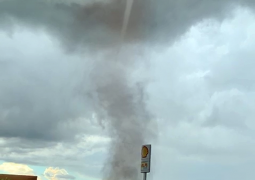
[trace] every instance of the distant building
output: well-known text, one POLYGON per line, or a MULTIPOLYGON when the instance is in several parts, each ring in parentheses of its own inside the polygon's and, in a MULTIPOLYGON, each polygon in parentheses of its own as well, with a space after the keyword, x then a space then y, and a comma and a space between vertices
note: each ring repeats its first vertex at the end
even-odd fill
POLYGON ((37 176, 33 176, 21 175, 16 175, 4 174, 0 174, 0 180, 37 180, 37 176))

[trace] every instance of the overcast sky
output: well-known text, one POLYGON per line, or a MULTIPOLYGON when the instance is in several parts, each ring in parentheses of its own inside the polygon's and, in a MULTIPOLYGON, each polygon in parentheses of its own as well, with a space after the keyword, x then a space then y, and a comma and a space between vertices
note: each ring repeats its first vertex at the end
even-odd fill
POLYGON ((42 180, 64 180, 68 179, 87 180, 114 180, 119 178, 136 180, 142 178, 139 171, 140 148, 143 143, 151 143, 153 151, 151 172, 148 176, 148 180, 161 179, 186 180, 254 180, 255 152, 255 60, 255 19, 254 8, 255 0, 157 0, 138 0, 134 1, 126 36, 119 51, 119 38, 126 1, 115 0, 102 2, 89 0, 80 1, 50 0, 0 0, 0 6, 0 173, 23 174, 37 175, 42 180), (117 162, 124 165, 116 165, 117 162))

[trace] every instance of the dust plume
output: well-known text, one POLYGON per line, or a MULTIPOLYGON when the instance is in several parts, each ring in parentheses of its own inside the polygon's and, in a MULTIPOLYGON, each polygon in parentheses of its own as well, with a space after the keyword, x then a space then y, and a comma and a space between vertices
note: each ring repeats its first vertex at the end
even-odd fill
POLYGON ((105 174, 104 179, 109 180, 117 180, 122 179, 133 180, 138 179, 139 169, 139 155, 141 145, 145 142, 145 136, 150 135, 147 124, 150 124, 151 119, 150 115, 146 110, 144 102, 144 96, 143 87, 138 84, 134 85, 129 83, 129 77, 132 72, 129 66, 132 64, 132 58, 136 58, 135 56, 131 56, 127 50, 125 51, 128 47, 124 47, 123 40, 125 36, 128 25, 130 15, 132 8, 133 0, 127 0, 121 33, 121 41, 118 47, 109 51, 103 56, 103 60, 99 60, 96 64, 94 73, 92 78, 96 86, 95 92, 100 106, 106 113, 106 120, 110 125, 110 134, 112 138, 112 142, 109 153, 110 155, 108 161, 105 162, 104 171, 105 174))
POLYGON ((145 136, 150 134, 147 124, 149 124, 151 120, 151 116, 146 110, 144 103, 144 96, 143 87, 139 83, 137 84, 129 83, 129 72, 131 72, 130 67, 127 67, 121 60, 127 61, 133 57, 122 51, 117 53, 117 49, 103 56, 107 59, 112 59, 108 61, 99 59, 92 75, 95 85, 95 94, 98 100, 100 106, 106 113, 105 123, 110 124, 109 132, 112 138, 112 144, 109 151, 109 159, 106 161, 104 170, 105 174, 105 179, 113 180, 122 179, 138 179, 139 171, 140 150, 141 144, 145 143, 145 136))

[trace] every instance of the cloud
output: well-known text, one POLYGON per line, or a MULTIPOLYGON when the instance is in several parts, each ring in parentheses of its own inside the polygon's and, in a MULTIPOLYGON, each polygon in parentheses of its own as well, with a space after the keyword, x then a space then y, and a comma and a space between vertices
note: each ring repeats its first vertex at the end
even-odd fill
POLYGON ((155 58, 156 63, 153 63, 155 82, 150 85, 148 90, 151 98, 150 103, 150 110, 156 114, 160 118, 159 122, 161 131, 160 142, 164 144, 166 149, 173 152, 168 156, 171 157, 175 152, 179 158, 188 160, 194 162, 215 162, 221 164, 228 163, 238 164, 236 163, 254 161, 254 121, 253 123, 254 115, 253 109, 254 105, 254 89, 251 83, 255 80, 252 69, 255 65, 251 60, 255 55, 252 49, 254 41, 250 39, 254 34, 255 27, 254 20, 254 13, 246 9, 238 9, 235 13, 234 17, 225 20, 221 23, 216 22, 207 27, 205 23, 192 27, 190 31, 184 35, 181 41, 176 43, 166 51, 162 52, 160 60, 155 58), (244 26, 240 27, 237 25, 244 20, 245 22, 244 26), (234 27, 239 27, 234 30, 234 27))
POLYGON ((75 179, 75 177, 67 174, 68 175, 57 175, 56 177, 59 179, 75 179))
POLYGON ((154 157, 152 166, 155 168, 153 177, 170 178, 179 180, 198 179, 225 179, 226 177, 237 180, 242 178, 247 179, 251 179, 253 175, 253 171, 250 167, 254 165, 255 160, 254 141, 254 90, 253 86, 254 78, 253 72, 254 64, 251 59, 255 56, 253 49, 254 43, 254 33, 255 29, 254 18, 254 13, 250 10, 241 8, 234 12, 234 16, 224 20, 223 22, 204 22, 192 27, 189 32, 183 35, 182 39, 166 50, 162 50, 160 54, 156 53, 152 58, 152 74, 154 81, 149 85, 150 109, 158 118, 160 133, 159 142, 154 147, 154 157), (239 26, 242 21, 243 26, 239 26))
MULTIPOLYGON (((124 175, 127 179, 132 178, 136 178, 138 174, 136 168, 138 156, 135 152, 139 150, 146 134, 152 134, 142 121, 151 121, 150 113, 146 109, 144 102, 144 98, 143 85, 138 83, 129 81, 129 75, 132 71, 131 68, 136 57, 131 55, 126 49, 118 53, 118 49, 111 50, 110 52, 100 52, 96 54, 100 57, 91 57, 93 65, 93 70, 90 75, 93 89, 90 93, 96 113, 104 118, 102 122, 108 123, 110 137, 113 138, 111 147, 112 153, 109 153, 109 159, 106 165, 106 176, 112 179, 118 179, 124 175), (125 154, 130 154, 129 159, 125 159, 125 154), (121 63, 116 64, 117 61, 121 63)), ((9 24, 8 18, 13 19, 15 24, 24 24, 29 27, 42 27, 55 35, 62 41, 65 46, 72 49, 78 47, 83 49, 85 44, 89 41, 92 47, 99 47, 107 45, 98 41, 105 41, 110 48, 110 42, 119 42, 118 32, 122 27, 123 20, 122 15, 125 9, 125 1, 116 1, 108 3, 97 3, 90 5, 81 6, 77 4, 70 5, 46 3, 42 1, 32 1, 28 0, 26 5, 16 9, 15 3, 19 1, 2 1, 1 10, 4 24, 9 24), (29 13, 27 6, 33 9, 33 15, 29 13), (20 15, 23 14, 23 18, 19 19, 20 15), (66 25, 72 27, 70 30, 66 25), (82 33, 86 33, 85 37, 82 33), (62 26, 61 30, 58 28, 62 26)), ((33 104, 42 104, 35 102, 38 98, 41 102, 41 96, 35 95, 28 99, 26 90, 18 88, 24 93, 25 97, 21 97, 22 103, 16 102, 11 104, 23 104, 18 108, 12 108, 14 109, 9 116, 10 120, 4 120, 4 126, 11 130, 12 134, 8 136, 8 132, 4 127, 2 136, 13 137, 23 137, 27 139, 30 137, 41 138, 51 140, 56 137, 56 141, 70 139, 79 133, 76 133, 70 137, 68 133, 60 133, 69 130, 72 132, 80 130, 78 125, 74 125, 75 119, 80 117, 79 115, 81 107, 77 109, 70 107, 75 97, 69 96, 60 89, 55 92, 64 95, 59 99, 55 99, 56 96, 46 97, 46 105, 37 112, 37 108, 32 110, 44 120, 34 121, 37 117, 29 113, 28 109, 34 108, 33 104), (12 125, 17 122, 21 115, 34 129, 30 129, 29 133, 26 132, 27 125, 23 124, 18 128, 12 125), (50 105, 61 108, 61 105, 67 105, 60 110, 57 108, 53 111, 50 105), (36 130, 40 128, 47 129, 47 133, 36 130)), ((141 2, 137 1, 134 5, 132 13, 135 17, 130 17, 129 29, 126 37, 133 37, 136 33, 138 24, 142 14, 141 2)), ((43 84, 39 83, 36 87, 42 86, 47 87, 43 84)), ((78 102, 81 97, 76 97, 78 102)))
POLYGON ((36 174, 33 169, 28 166, 29 165, 15 163, 9 162, 5 162, 0 165, 0 171, 4 171, 5 173, 17 175, 26 175, 37 176, 37 178, 38 180, 42 180, 40 176, 36 175, 36 174))
MULTIPOLYGON (((73 0, 73 4, 60 3, 60 1, 50 1, 57 3, 49 3, 49 1, 34 0, 27 0, 17 8, 16 6, 17 0, 6 0, 1 2, 0 16, 2 27, 10 27, 18 25, 34 28, 43 28, 58 38, 70 50, 81 49, 82 45, 87 45, 91 48, 95 47, 110 47, 117 44, 114 42, 119 42, 120 32, 122 27, 125 5, 125 1, 121 0, 116 0, 101 2, 97 2, 82 5, 73 0)), ((151 43, 168 42, 178 37, 187 31, 189 27, 203 20, 210 18, 216 18, 221 19, 230 13, 235 5, 242 5, 252 7, 253 4, 251 0, 246 0, 241 3, 236 0, 230 0, 216 1, 208 0, 204 1, 188 0, 182 0, 178 1, 170 0, 160 0, 156 1, 150 0, 136 0, 134 4, 131 15, 126 37, 126 42, 151 43)))
MULTIPOLYGON (((0 147, 1 151, 0 156, 2 160, 21 163, 37 165, 56 166, 65 164, 71 169, 75 169, 81 171, 84 166, 76 162, 83 158, 89 159, 88 155, 98 154, 99 159, 102 155, 98 152, 105 152, 108 147, 110 140, 106 135, 106 131, 98 124, 99 118, 92 108, 92 104, 90 99, 85 97, 86 91, 91 91, 90 81, 85 79, 89 77, 91 62, 86 61, 86 57, 69 56, 63 55, 61 51, 51 41, 49 36, 43 32, 33 33, 27 31, 23 33, 16 32, 11 39, 0 32, 1 42, 0 48, 5 49, 0 56, 1 61, 4 65, 0 67, 0 97, 1 101, 0 110, 0 147), (22 44, 25 40, 28 44, 25 48, 22 44), (54 164, 50 159, 57 159, 54 164), (69 159, 69 163, 66 163, 66 159, 69 159), (27 47, 31 51, 26 51, 27 47)), ((90 159, 92 167, 88 167, 88 174, 95 171, 96 168, 100 167, 98 158, 90 159)))
MULTIPOLYGON (((5 172, 9 174, 22 175, 28 175, 37 176, 33 169, 28 166, 29 165, 15 163, 7 162, 0 164, 0 170, 5 172)), ((53 180, 63 180, 70 179, 68 180, 75 179, 75 177, 68 174, 66 170, 64 169, 49 167, 45 169, 44 174, 43 174, 46 179, 53 180)), ((42 177, 38 177, 38 180, 41 180, 42 177)))
POLYGON ((0 165, 0 170, 4 171, 11 174, 26 175, 35 175, 34 172, 35 171, 28 166, 23 164, 11 163, 9 163, 5 162, 0 165))
POLYGON ((40 148, 37 144, 29 146, 29 144, 25 141, 21 141, 17 139, 2 139, 1 143, 1 152, 0 156, 2 160, 16 162, 24 164, 30 164, 40 166, 48 166, 61 167, 75 172, 79 172, 88 176, 97 177, 102 176, 97 172, 102 168, 102 164, 106 158, 107 152, 111 139, 107 137, 103 136, 96 136, 84 135, 79 137, 76 142, 70 142, 62 143, 64 142, 54 143, 49 146, 42 145, 40 148), (54 159, 54 161, 51 160, 54 159))
POLYGON ((50 167, 48 168, 44 171, 44 176, 49 180, 63 180, 70 179, 68 180, 75 179, 75 177, 68 174, 68 172, 64 169, 50 167))
MULTIPOLYGON (((208 177, 208 174, 216 174, 209 170, 218 166, 216 179, 222 179, 220 168, 226 169, 223 164, 235 164, 238 168, 231 168, 237 170, 243 169, 242 164, 254 160, 254 121, 254 108, 253 66, 252 57, 255 56, 253 52, 254 22, 253 12, 243 8, 221 22, 213 21, 205 21, 189 28, 191 24, 198 22, 202 19, 216 13, 216 9, 224 9, 222 5, 237 1, 204 1, 194 8, 189 8, 192 4, 186 6, 187 1, 166 1, 169 6, 172 2, 173 12, 166 6, 161 10, 164 5, 160 0, 157 12, 151 14, 153 20, 148 23, 158 22, 158 25, 147 32, 154 41, 158 37, 158 41, 173 31, 169 38, 189 30, 173 46, 162 49, 149 49, 142 58, 152 60, 156 82, 151 84, 148 89, 150 100, 148 104, 152 113, 159 119, 160 127, 160 141, 163 145, 162 150, 154 155, 162 159, 154 169, 162 174, 169 171, 169 165, 176 171, 169 176, 184 180, 194 177, 208 177), (173 13, 172 23, 165 18, 156 16, 162 13, 167 15, 166 10, 173 13), (194 175, 189 167, 196 167, 201 172, 194 175), (201 174, 202 164, 208 169, 207 174, 201 174), (168 152, 163 159, 162 152, 168 152), (182 7, 186 7, 187 11, 182 11, 182 7), (187 176, 182 172, 187 169, 187 176), (172 26, 164 29, 165 25, 172 26)), ((1 101, 2 105, 1 114, 6 121, 1 122, 4 128, 0 132, 3 137, 0 142, 1 147, 5 147, 1 153, 1 159, 38 164, 52 164, 56 167, 63 164, 80 172, 91 173, 96 177, 106 155, 105 150, 109 149, 108 138, 97 137, 98 144, 89 146, 85 143, 87 134, 95 134, 101 132, 96 120, 90 113, 84 115, 84 109, 88 112, 93 112, 90 108, 90 99, 80 102, 81 96, 74 98, 81 81, 87 92, 93 90, 90 80, 79 78, 89 76, 92 71, 96 74, 109 63, 102 63, 98 69, 93 69, 88 59, 96 59, 99 54, 93 56, 86 54, 84 62, 73 56, 62 56, 52 44, 50 36, 41 36, 41 31, 33 35, 14 33, 12 42, 19 45, 12 49, 6 48, 1 59, 1 101), (29 51, 25 49, 24 42, 30 42, 29 51), (24 120, 20 123, 18 114, 23 115, 24 120), (84 159, 88 160, 88 164, 83 166, 84 159), (38 53, 40 58, 38 67, 38 53), (11 124, 9 119, 16 123, 11 124), (19 80, 18 76, 24 77, 19 80), (40 53, 44 49, 44 54, 40 53), (81 118, 83 116, 91 118, 81 118)), ((70 23, 65 23, 74 16, 58 16, 53 13, 60 13, 52 10, 51 18, 56 17, 59 23, 63 17, 63 23, 48 26, 46 22, 22 16, 22 6, 18 14, 14 8, 13 1, 10 1, 0 8, 7 7, 8 11, 7 15, 23 23, 28 23, 31 28, 35 22, 37 27, 49 27, 48 31, 69 42, 83 44, 85 40, 79 36, 82 31, 74 30, 60 32, 59 27, 71 27, 70 23)), ((81 7, 65 5, 44 5, 63 12, 81 7)), ((99 79, 100 83, 109 78, 102 72, 99 79)), ((4 45, 11 47, 12 43, 4 38, 4 45)), ((240 177, 241 171, 233 171, 236 176, 230 179, 240 177)), ((105 29, 118 30, 111 24, 105 29)), ((85 22, 95 22, 93 12, 90 20, 85 22)), ((92 36, 92 44, 102 40, 96 39, 92 36)), ((111 97, 117 95, 106 88, 111 97)), ((252 1, 243 1, 243 3, 252 4, 252 1)), ((94 6, 85 7, 85 12, 94 6)), ((30 6, 35 5, 38 1, 31 2, 30 6)), ((104 34, 100 37, 110 38, 104 34)), ((133 67, 125 66, 124 70, 133 67)), ((96 28, 96 23, 90 29, 96 28)), ((133 31, 134 35, 140 31, 133 31)), ((35 13, 35 17, 41 17, 35 13)))
POLYGON ((76 134, 82 131, 92 132, 93 120, 86 120, 86 116, 92 119, 93 111, 89 111, 89 99, 86 99, 88 103, 84 103, 84 95, 80 91, 80 84, 85 83, 84 74, 84 60, 80 61, 77 57, 64 57, 54 46, 47 35, 43 34, 40 37, 32 33, 22 34, 17 33, 14 37, 14 41, 6 37, 1 34, 2 43, 0 47, 7 50, 0 55, 0 58, 4 64, 0 73, 1 90, 0 95, 1 102, 0 109, 1 124, 0 129, 0 137, 20 138, 43 141, 54 141, 69 140, 74 138, 76 134), (19 42, 23 42, 25 37, 25 41, 31 44, 27 46, 31 51, 26 51, 19 42), (44 52, 40 52, 42 44, 47 47, 44 52), (34 39, 40 39, 41 43, 37 44, 34 39), (10 53, 14 50, 18 53, 14 54, 10 53), (59 59, 61 59, 61 63, 59 65, 59 59), (73 58, 72 64, 70 58, 73 58), (82 122, 83 126, 79 126, 82 122), (40 57, 37 56, 41 53, 40 57))

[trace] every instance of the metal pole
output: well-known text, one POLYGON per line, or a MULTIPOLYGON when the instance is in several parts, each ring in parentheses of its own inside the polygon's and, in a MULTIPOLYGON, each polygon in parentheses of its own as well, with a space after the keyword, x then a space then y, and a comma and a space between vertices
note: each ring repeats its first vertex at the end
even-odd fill
POLYGON ((147 173, 144 173, 143 180, 146 180, 147 178, 147 173))

